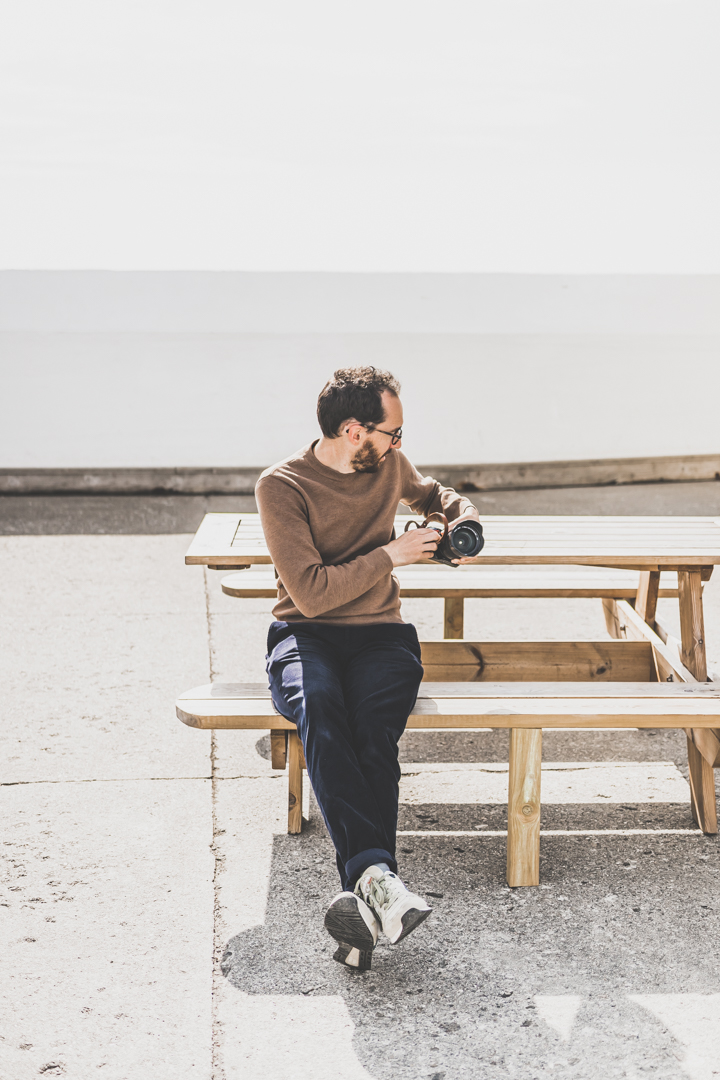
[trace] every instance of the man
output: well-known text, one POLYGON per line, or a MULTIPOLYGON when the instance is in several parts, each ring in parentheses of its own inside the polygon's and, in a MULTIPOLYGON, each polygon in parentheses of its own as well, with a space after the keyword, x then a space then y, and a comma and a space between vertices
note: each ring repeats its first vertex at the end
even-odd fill
POLYGON ((333 959, 357 970, 369 969, 380 926, 392 944, 401 940, 431 914, 427 902, 407 889, 398 876, 395 856, 400 772, 397 745, 413 707, 423 672, 416 629, 402 620, 395 567, 431 560, 440 535, 433 529, 416 529, 394 538, 394 517, 401 500, 417 514, 444 513, 450 522, 478 515, 472 503, 428 477, 423 478, 400 451, 403 419, 399 382, 389 373, 369 367, 338 369, 319 395, 317 413, 323 437, 261 474, 255 492, 267 544, 278 575, 278 599, 268 637, 267 669, 273 701, 278 712, 295 723, 302 741, 309 777, 335 849, 343 891, 330 903, 324 926, 339 944, 333 959))

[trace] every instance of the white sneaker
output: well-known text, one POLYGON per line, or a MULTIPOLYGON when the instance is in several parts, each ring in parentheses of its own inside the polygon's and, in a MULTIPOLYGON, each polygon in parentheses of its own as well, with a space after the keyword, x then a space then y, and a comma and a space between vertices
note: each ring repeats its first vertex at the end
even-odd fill
POLYGON ((360 950, 351 947, 345 943, 340 943, 333 956, 334 960, 350 968, 361 971, 371 970, 372 950, 360 950))
POLYGON ((381 923, 383 932, 392 944, 399 942, 428 917, 432 910, 426 902, 419 896, 410 892, 397 875, 390 871, 384 871, 374 864, 363 873, 356 885, 355 891, 373 911, 381 923))
POLYGON ((340 944, 333 958, 346 966, 366 970, 370 969, 372 953, 378 938, 378 922, 373 912, 359 895, 352 892, 342 892, 331 902, 325 915, 324 924, 328 932, 340 944))

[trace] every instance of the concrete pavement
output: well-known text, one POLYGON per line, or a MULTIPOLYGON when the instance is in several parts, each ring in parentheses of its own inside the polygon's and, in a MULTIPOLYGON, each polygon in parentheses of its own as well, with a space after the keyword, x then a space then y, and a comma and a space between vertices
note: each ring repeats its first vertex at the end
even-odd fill
MULTIPOLYGON (((503 793, 507 753, 504 733, 409 733, 402 742, 401 868, 409 883, 431 896, 432 919, 398 947, 379 945, 370 974, 354 975, 334 964, 321 915, 338 886, 330 845, 312 797, 308 802, 309 824, 300 838, 284 833, 286 776, 270 769, 268 740, 255 733, 193 731, 174 719, 175 693, 212 678, 260 681, 271 601, 238 601, 221 595, 219 574, 183 566, 186 535, 22 535, 0 539, 2 664, 3 978, 0 993, 0 1079, 21 1080, 54 1075, 68 1078, 244 1080, 249 1077, 508 1080, 614 1080, 621 1077, 706 1080, 720 1075, 720 844, 694 831, 689 812, 683 735, 670 732, 557 732, 545 737, 543 841, 540 888, 509 890, 504 883, 503 793)), ((466 632, 484 638, 605 636, 597 601, 469 601, 466 632)), ((711 580, 706 591, 707 636, 714 665, 720 669, 720 580, 711 580)), ((441 602, 414 600, 404 607, 423 635, 441 636, 441 602)), ((666 600, 662 617, 672 622, 674 604, 666 600)))

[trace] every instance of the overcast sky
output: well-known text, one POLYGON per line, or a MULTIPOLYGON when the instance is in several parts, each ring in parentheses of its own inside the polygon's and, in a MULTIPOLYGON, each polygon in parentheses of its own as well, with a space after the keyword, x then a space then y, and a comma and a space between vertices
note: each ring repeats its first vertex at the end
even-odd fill
POLYGON ((7 268, 546 272, 720 272, 720 4, 715 0, 376 0, 140 0, 0 0, 0 266, 7 268))

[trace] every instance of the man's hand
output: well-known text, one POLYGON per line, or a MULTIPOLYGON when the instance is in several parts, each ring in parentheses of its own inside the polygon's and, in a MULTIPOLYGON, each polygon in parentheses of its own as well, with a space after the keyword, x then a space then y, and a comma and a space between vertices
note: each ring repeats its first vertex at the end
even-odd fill
MULTIPOLYGON (((479 512, 476 510, 465 513, 448 524, 448 533, 459 523, 466 520, 471 520, 479 522, 479 512)), ((472 564, 477 566, 478 556, 472 557, 463 557, 455 558, 451 560, 454 565, 472 564)))
POLYGON ((419 562, 426 562, 431 561, 441 537, 441 533, 435 529, 428 528, 424 529, 411 529, 381 548, 390 555, 394 567, 413 564, 419 562))

